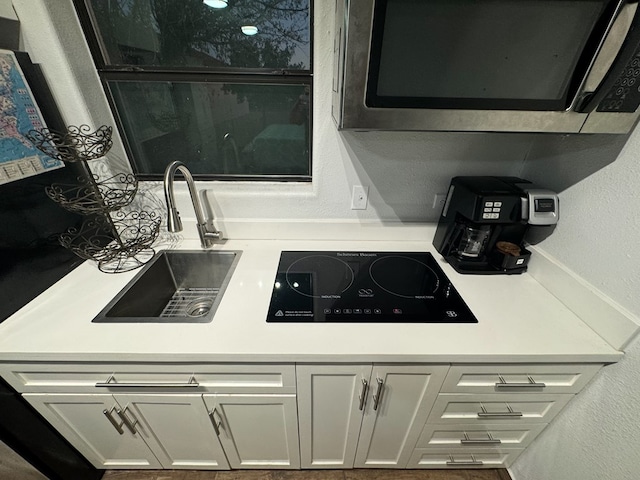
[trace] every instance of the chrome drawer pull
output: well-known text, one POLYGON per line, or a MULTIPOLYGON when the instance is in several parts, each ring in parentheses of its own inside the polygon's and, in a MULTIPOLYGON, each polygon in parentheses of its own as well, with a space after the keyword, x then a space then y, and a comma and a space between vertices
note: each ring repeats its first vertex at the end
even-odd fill
POLYGON ((373 407, 374 411, 376 411, 381 401, 383 392, 384 390, 384 383, 383 379, 377 378, 377 388, 375 393, 373 397, 374 404, 373 407))
POLYGON ((520 412, 515 412, 510 405, 507 404, 508 411, 504 412, 487 412, 486 408, 482 404, 481 406, 482 412, 477 412, 477 416, 480 418, 507 417, 522 417, 524 413, 520 412))
POLYGON ((127 414, 128 406, 127 406, 122 410, 116 409, 116 413, 119 415, 123 422, 127 427, 132 434, 136 434, 137 432, 136 428, 134 427, 138 424, 138 420, 134 417, 134 421, 133 422, 128 418, 127 414))
POLYGON ((109 410, 105 409, 104 408, 103 413, 107 418, 120 435, 124 435, 124 431, 122 428, 123 423, 119 424, 117 422, 113 417, 112 414, 114 410, 116 410, 115 406, 114 406, 109 410))
POLYGON ((461 445, 475 445, 473 444, 482 445, 490 445, 501 444, 501 440, 493 438, 490 432, 487 432, 488 439, 470 439, 467 433, 463 433, 465 438, 460 440, 461 445))
POLYGON ((147 383, 142 382, 138 383, 117 382, 114 375, 110 375, 106 382, 99 382, 95 384, 96 387, 109 388, 196 388, 200 386, 196 380, 194 375, 191 375, 188 382, 177 382, 147 383))
POLYGON ((546 384, 542 382, 536 382, 529 374, 527 377, 529 382, 506 382, 502 375, 498 375, 500 381, 495 383, 495 387, 499 389, 502 388, 545 388, 546 384))
POLYGON ((359 398, 359 410, 363 410, 365 405, 367 393, 368 391, 368 383, 366 379, 362 379, 362 383, 361 392, 359 398))
POLYGON ((449 455, 450 460, 446 462, 446 465, 451 466, 482 466, 484 463, 481 461, 476 460, 474 455, 470 455, 472 460, 468 461, 456 461, 454 460, 452 455, 449 455))

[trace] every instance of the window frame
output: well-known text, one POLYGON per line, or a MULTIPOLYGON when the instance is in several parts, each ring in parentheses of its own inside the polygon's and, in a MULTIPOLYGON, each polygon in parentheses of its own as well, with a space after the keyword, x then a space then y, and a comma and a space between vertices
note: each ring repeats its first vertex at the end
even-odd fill
MULTIPOLYGON (((179 82, 188 83, 224 82, 231 83, 288 85, 301 85, 308 86, 310 92, 313 92, 314 30, 313 16, 314 12, 314 0, 309 0, 309 29, 310 41, 309 48, 310 68, 302 70, 264 68, 227 68, 148 66, 134 66, 118 64, 110 65, 106 63, 106 51, 95 27, 96 23, 89 5, 90 0, 72 0, 77 14, 105 95, 129 160, 131 168, 138 179, 151 181, 162 180, 162 174, 140 172, 134 158, 134 154, 125 131, 123 123, 108 82, 112 81, 179 82)), ((308 152, 308 175, 261 174, 257 175, 235 174, 193 174, 194 179, 201 180, 291 182, 311 182, 313 162, 313 93, 309 99, 308 152)), ((173 159, 166 159, 168 164, 173 159)))

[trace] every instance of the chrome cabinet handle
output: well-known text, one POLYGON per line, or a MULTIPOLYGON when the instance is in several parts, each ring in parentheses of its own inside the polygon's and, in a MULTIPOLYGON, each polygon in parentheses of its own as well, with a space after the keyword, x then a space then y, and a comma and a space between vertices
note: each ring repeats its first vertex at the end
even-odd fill
POLYGON ((359 410, 363 410, 365 405, 367 393, 368 391, 368 382, 366 379, 362 379, 362 383, 361 392, 359 398, 359 410))
POLYGON ((476 444, 480 445, 490 445, 501 444, 501 439, 494 439, 491 434, 492 433, 487 432, 488 438, 484 439, 473 439, 469 438, 468 434, 464 433, 465 438, 460 440, 461 445, 472 445, 476 444))
POLYGON ((381 400, 384 389, 384 382, 381 378, 377 378, 377 388, 375 393, 373 396, 374 405, 373 406, 374 411, 376 411, 381 400))
POLYGON ((106 381, 107 382, 99 382, 95 384, 95 387, 108 388, 196 388, 200 386, 193 375, 189 378, 188 382, 176 382, 146 383, 142 382, 138 383, 117 382, 114 375, 110 375, 106 381))
POLYGON ((483 465, 483 462, 481 461, 476 460, 474 455, 470 455, 471 459, 470 461, 466 460, 467 461, 455 461, 452 455, 449 455, 450 460, 446 462, 446 465, 453 466, 479 466, 483 465))
POLYGON ((504 388, 545 388, 547 384, 540 382, 536 382, 529 374, 527 377, 529 382, 506 382, 502 375, 498 375, 500 381, 495 383, 495 387, 499 389, 504 388))
POLYGON ((137 432, 136 428, 134 427, 138 424, 138 420, 134 417, 134 421, 133 422, 129 419, 127 415, 128 405, 122 410, 116 409, 116 412, 123 422, 125 424, 132 434, 136 434, 137 432))
POLYGON ((220 427, 222 426, 222 422, 217 422, 215 416, 217 412, 215 408, 208 413, 208 414, 212 423, 215 432, 218 437, 220 436, 220 427))
POLYGON ((515 417, 522 417, 524 413, 520 412, 515 412, 509 404, 506 404, 508 411, 504 412, 487 412, 486 408, 481 404, 481 412, 477 412, 477 416, 480 418, 484 418, 515 417))
POLYGON ((113 417, 112 414, 114 410, 116 410, 115 406, 114 406, 109 410, 105 409, 103 410, 103 414, 105 415, 112 425, 120 435, 124 435, 124 431, 122 428, 123 423, 119 424, 117 422, 113 417))

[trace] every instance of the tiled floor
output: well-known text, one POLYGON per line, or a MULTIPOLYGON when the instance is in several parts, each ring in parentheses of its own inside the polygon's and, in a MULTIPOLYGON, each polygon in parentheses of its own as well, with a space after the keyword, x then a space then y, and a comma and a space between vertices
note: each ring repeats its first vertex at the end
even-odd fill
POLYGON ((147 470, 107 471, 102 480, 512 480, 505 469, 449 470, 368 470, 316 470, 294 471, 272 470, 254 470, 214 472, 206 471, 166 470, 154 471, 147 470))

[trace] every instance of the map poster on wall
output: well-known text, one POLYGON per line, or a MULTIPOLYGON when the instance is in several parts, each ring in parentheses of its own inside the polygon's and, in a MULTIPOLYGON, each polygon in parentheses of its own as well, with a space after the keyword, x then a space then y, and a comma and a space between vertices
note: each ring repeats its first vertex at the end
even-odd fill
POLYGON ((13 52, 6 50, 0 50, 0 185, 45 172, 49 170, 63 167, 64 163, 48 156, 41 152, 25 137, 30 130, 39 130, 46 127, 39 109, 13 52))

